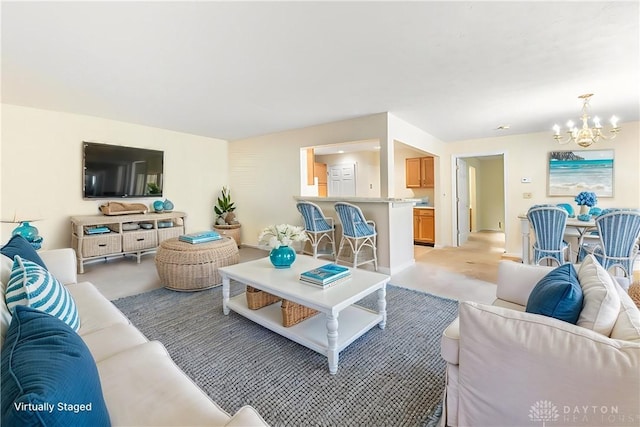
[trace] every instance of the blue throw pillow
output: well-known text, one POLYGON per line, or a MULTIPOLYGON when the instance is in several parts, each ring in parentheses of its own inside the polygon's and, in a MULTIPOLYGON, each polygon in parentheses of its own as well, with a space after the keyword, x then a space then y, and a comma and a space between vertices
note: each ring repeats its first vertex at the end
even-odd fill
POLYGON ((15 310, 0 357, 0 366, 2 387, 1 392, 1 422, 3 426, 110 426, 110 419, 103 396, 97 368, 91 353, 79 335, 57 318, 30 307, 20 306, 15 310))
POLYGON ((7 244, 0 248, 0 253, 8 257, 13 260, 16 255, 18 255, 22 258, 38 264, 44 268, 47 268, 43 261, 39 256, 36 251, 26 239, 20 235, 14 235, 7 244))
POLYGON ((577 323, 583 304, 583 295, 576 271, 572 264, 564 264, 550 272, 539 281, 532 291, 527 302, 526 312, 548 316, 574 324, 577 323))
POLYGON ((78 331, 80 327, 80 319, 75 302, 68 290, 45 269, 33 262, 21 259, 20 255, 16 255, 5 293, 5 300, 8 309, 13 312, 17 306, 29 306, 40 310, 58 318, 68 324, 74 331, 78 331))

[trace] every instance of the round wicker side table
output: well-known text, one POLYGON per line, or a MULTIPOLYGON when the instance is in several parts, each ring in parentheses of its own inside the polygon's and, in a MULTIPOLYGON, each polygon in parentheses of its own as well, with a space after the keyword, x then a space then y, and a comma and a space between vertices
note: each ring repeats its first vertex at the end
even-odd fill
POLYGON ((239 252, 235 240, 226 236, 221 239, 211 242, 195 244, 183 242, 176 238, 171 238, 161 242, 155 257, 156 268, 162 284, 166 288, 178 291, 196 291, 211 288, 221 283, 221 277, 218 272, 219 267, 237 264, 239 260, 239 252))

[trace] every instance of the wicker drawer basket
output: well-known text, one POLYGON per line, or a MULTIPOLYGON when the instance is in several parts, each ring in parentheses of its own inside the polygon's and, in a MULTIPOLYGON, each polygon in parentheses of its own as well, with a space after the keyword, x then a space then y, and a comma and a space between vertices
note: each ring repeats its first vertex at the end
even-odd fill
POLYGON ((158 241, 161 242, 171 238, 178 237, 184 233, 184 226, 172 226, 174 227, 160 228, 157 231, 158 237, 158 241))
POLYGON ((87 236, 82 239, 82 247, 81 252, 83 257, 90 257, 107 255, 119 252, 122 250, 122 242, 120 234, 112 234, 114 235, 104 234, 106 235, 91 236, 87 236))
POLYGON ((158 238, 156 230, 147 230, 143 231, 127 232, 123 233, 123 251, 135 251, 147 249, 154 248, 158 246, 158 238))
POLYGON ((318 314, 318 311, 302 305, 283 299, 281 306, 283 322, 283 327, 289 327, 301 322, 306 319, 315 315, 318 314))
POLYGON ((261 308, 275 303, 281 300, 281 298, 276 296, 252 287, 247 285, 246 290, 246 295, 248 308, 252 310, 256 310, 261 308))

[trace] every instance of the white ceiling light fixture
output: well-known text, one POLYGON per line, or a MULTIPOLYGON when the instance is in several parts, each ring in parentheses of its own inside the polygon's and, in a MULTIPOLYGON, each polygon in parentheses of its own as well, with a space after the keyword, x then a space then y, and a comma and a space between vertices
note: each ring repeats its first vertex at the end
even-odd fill
POLYGON ((568 138, 563 141, 560 131, 560 127, 556 124, 553 128, 555 133, 553 138, 561 144, 566 144, 570 142, 574 142, 580 146, 585 148, 590 146, 601 139, 608 140, 614 139, 620 130, 618 123, 618 119, 615 115, 611 117, 610 122, 612 127, 610 131, 613 135, 607 138, 602 132, 602 126, 598 117, 593 117, 593 128, 590 128, 588 124, 590 106, 588 101, 594 94, 583 94, 577 98, 583 99, 582 116, 581 114, 582 128, 577 128, 572 121, 567 121, 567 128, 568 138))

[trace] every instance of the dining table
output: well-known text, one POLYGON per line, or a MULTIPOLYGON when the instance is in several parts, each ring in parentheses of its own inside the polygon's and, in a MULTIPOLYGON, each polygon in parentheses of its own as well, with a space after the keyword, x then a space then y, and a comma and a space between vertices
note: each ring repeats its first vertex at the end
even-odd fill
MULTIPOLYGON (((577 238, 578 243, 586 232, 596 228, 595 220, 592 218, 587 221, 581 220, 574 217, 567 218, 565 236, 575 238, 577 238)), ((522 262, 525 264, 532 264, 531 257, 531 226, 526 214, 517 215, 521 225, 522 247, 522 262)))

